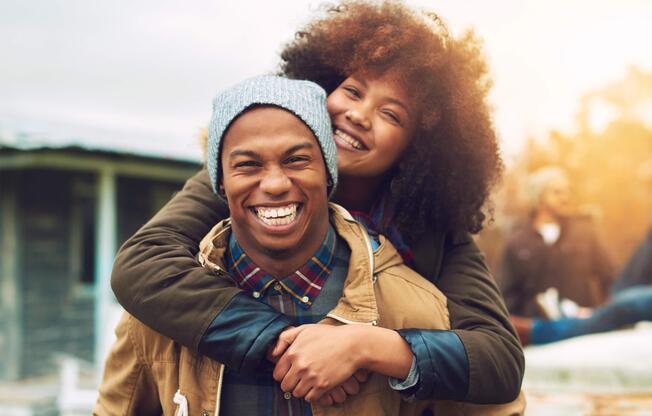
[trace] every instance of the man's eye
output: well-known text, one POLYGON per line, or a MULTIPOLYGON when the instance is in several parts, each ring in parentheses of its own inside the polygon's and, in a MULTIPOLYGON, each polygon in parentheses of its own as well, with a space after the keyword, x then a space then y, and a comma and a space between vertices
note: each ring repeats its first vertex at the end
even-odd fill
POLYGON ((236 168, 243 168, 258 167, 259 165, 259 163, 255 161, 243 161, 241 162, 237 162, 235 165, 236 168))
POLYGON ((288 164, 296 164, 305 163, 309 162, 310 159, 308 157, 302 156, 292 156, 288 158, 287 158, 285 162, 288 164))

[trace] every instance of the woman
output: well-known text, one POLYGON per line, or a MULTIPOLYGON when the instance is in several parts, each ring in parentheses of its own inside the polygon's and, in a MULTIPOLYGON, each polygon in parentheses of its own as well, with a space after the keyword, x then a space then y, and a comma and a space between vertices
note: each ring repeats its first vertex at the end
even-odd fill
MULTIPOLYGON (((328 105, 335 128, 334 135, 338 148, 339 185, 333 200, 355 213, 372 231, 387 236, 414 269, 435 283, 448 298, 452 331, 407 330, 401 333, 413 350, 419 371, 419 382, 413 393, 418 399, 453 399, 479 403, 498 403, 511 401, 518 395, 524 367, 523 354, 498 291, 480 253, 468 234, 480 231, 485 218, 482 209, 502 167, 485 99, 489 84, 477 40, 470 34, 454 39, 435 15, 419 13, 395 2, 383 3, 347 2, 305 27, 282 53, 282 75, 315 81, 329 93, 328 105)), ((238 288, 223 286, 194 260, 199 242, 212 225, 229 214, 213 194, 205 172, 200 172, 144 227, 123 246, 115 262, 112 284, 119 301, 129 312, 154 329, 237 370, 248 371, 264 363, 267 350, 289 324, 275 313, 238 294, 238 288), (226 343, 210 335, 226 328, 238 333, 238 343, 226 343), (254 318, 243 319, 231 313, 235 303, 241 311, 248 305, 254 318)))

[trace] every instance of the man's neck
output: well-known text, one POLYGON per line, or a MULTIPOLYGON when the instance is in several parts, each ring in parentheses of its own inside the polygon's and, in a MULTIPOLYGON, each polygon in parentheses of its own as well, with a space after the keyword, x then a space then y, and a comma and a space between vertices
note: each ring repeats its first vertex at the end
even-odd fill
POLYGON ((283 278, 293 273, 306 263, 317 251, 323 243, 328 231, 329 223, 327 220, 321 230, 313 235, 310 236, 310 240, 302 242, 299 247, 281 251, 262 251, 250 246, 244 241, 237 239, 237 232, 235 235, 236 239, 248 257, 259 267, 265 272, 277 278, 283 278))
POLYGON ((538 228, 543 225, 549 224, 553 224, 560 225, 560 221, 558 217, 546 210, 538 210, 535 214, 533 220, 533 224, 534 228, 538 228))

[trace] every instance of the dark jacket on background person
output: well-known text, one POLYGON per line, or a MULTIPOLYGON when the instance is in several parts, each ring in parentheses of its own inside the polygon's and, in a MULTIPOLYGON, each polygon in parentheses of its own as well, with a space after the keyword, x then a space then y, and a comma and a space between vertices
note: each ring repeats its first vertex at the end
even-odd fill
POLYGON ((517 229, 507 240, 503 254, 498 282, 504 296, 507 307, 511 314, 529 317, 543 317, 535 301, 536 295, 552 287, 558 289, 559 297, 569 299, 584 307, 596 307, 607 299, 614 276, 614 270, 604 247, 597 235, 592 220, 587 216, 574 216, 565 219, 561 224, 559 239, 551 245, 546 245, 542 237, 530 221, 517 229))
MULTIPOLYGON (((112 286, 120 303, 134 316, 157 331, 172 335, 177 342, 223 362, 239 371, 255 371, 264 361, 267 347, 290 322, 268 306, 248 299, 229 279, 217 279, 194 260, 197 244, 211 227, 221 219, 228 216, 226 205, 212 194, 207 174, 205 169, 187 182, 185 187, 147 224, 125 243, 118 254, 112 276, 112 286), (218 335, 226 329, 238 332, 238 343, 228 342, 218 335)), ((468 234, 452 235, 432 232, 412 247, 417 271, 437 285, 447 298, 452 329, 462 342, 468 371, 460 380, 459 368, 443 365, 433 369, 441 380, 455 380, 455 384, 439 391, 428 391, 422 388, 417 398, 459 399, 476 403, 506 403, 518 397, 524 370, 523 353, 498 290, 486 266, 484 257, 468 234)), ((439 343, 437 332, 422 331, 416 336, 430 353, 446 356, 447 343, 439 343)), ((460 351, 452 350, 451 354, 459 357, 460 351)))
POLYGON ((643 285, 652 285, 652 228, 650 228, 645 238, 640 244, 632 256, 627 262, 621 272, 618 276, 612 288, 612 292, 616 293, 620 291, 634 286, 643 285))

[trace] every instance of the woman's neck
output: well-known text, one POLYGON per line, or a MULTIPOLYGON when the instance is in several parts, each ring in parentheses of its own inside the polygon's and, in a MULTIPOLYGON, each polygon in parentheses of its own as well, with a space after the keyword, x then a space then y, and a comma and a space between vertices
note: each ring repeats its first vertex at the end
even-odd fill
POLYGON ((355 211, 369 212, 379 195, 380 189, 383 182, 383 178, 352 177, 344 176, 339 176, 337 188, 333 197, 333 201, 341 205, 348 210, 355 211))

